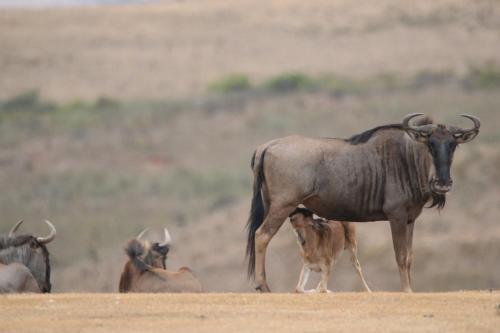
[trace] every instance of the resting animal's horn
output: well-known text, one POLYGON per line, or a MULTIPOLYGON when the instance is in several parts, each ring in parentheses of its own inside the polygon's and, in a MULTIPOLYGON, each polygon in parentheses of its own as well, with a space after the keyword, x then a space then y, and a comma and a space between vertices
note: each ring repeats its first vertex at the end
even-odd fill
POLYGON ((171 237, 167 229, 168 228, 164 228, 164 242, 158 245, 163 246, 165 246, 169 244, 171 240, 171 237))
POLYGON ((474 123, 474 127, 469 129, 460 129, 465 132, 474 131, 478 131, 480 127, 480 120, 476 117, 471 115, 463 114, 461 116, 466 118, 470 120, 474 123))
POLYGON ((55 238, 56 234, 56 229, 52 223, 47 220, 45 220, 45 222, 49 227, 51 229, 50 234, 46 237, 37 237, 37 241, 42 244, 45 244, 49 243, 55 238))
POLYGON ((149 227, 147 227, 142 231, 141 232, 136 238, 137 240, 141 239, 144 235, 149 229, 149 227))
POLYGON ((416 130, 419 128, 410 125, 409 122, 412 119, 418 116, 420 116, 424 114, 422 113, 413 113, 405 116, 402 121, 402 124, 404 128, 410 128, 416 130))
POLYGON ((9 239, 10 238, 15 237, 15 234, 20 225, 23 223, 23 220, 21 220, 17 222, 10 230, 8 234, 9 239))

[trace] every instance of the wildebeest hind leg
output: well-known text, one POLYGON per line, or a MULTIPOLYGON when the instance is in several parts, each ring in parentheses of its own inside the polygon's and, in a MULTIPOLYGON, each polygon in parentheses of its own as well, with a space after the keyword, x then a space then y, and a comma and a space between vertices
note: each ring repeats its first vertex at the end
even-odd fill
POLYGON ((267 283, 265 267, 265 257, 268 244, 273 237, 282 225, 288 216, 295 208, 297 204, 279 205, 273 203, 269 206, 269 210, 261 226, 257 230, 255 234, 255 277, 257 284, 256 289, 262 292, 270 292, 270 289, 267 283))

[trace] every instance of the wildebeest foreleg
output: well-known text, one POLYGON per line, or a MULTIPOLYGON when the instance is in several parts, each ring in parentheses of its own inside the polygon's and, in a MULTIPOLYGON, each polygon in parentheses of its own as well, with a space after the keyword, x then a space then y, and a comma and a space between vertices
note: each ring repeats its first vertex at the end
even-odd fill
POLYGON ((413 250, 412 245, 413 237, 414 221, 411 221, 411 222, 407 224, 407 262, 408 276, 410 284, 411 286, 411 268, 413 260, 413 250))
POLYGON ((401 286, 402 291, 408 292, 412 292, 410 281, 409 272, 409 264, 411 264, 409 247, 411 247, 411 243, 408 236, 413 232, 407 229, 411 227, 410 226, 405 219, 396 219, 390 221, 390 223, 396 259, 398 266, 400 274, 401 286))

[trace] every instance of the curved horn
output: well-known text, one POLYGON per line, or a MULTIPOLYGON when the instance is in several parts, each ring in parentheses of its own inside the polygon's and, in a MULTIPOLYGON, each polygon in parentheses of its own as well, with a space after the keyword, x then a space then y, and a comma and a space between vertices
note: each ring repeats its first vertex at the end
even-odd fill
POLYGON ((45 244, 49 243, 55 238, 56 234, 56 229, 52 223, 47 220, 45 220, 45 222, 49 227, 51 229, 50 234, 46 237, 37 237, 37 241, 42 244, 45 244))
POLYGON ((138 240, 142 238, 147 231, 148 231, 149 227, 146 227, 136 238, 137 240, 138 238, 138 240))
POLYGON ((463 114, 461 116, 466 118, 470 120, 474 123, 474 127, 469 129, 462 129, 462 130, 467 132, 470 131, 475 131, 479 130, 480 126, 480 120, 476 117, 471 115, 463 114))
POLYGON ((169 244, 171 240, 171 237, 167 229, 168 228, 164 228, 164 242, 158 245, 163 246, 165 246, 169 244))
POLYGON ((420 116, 424 114, 422 113, 413 113, 405 116, 402 121, 402 124, 404 128, 411 128, 416 129, 416 128, 410 125, 409 126, 409 121, 414 118, 418 116, 420 116))
POLYGON ((10 230, 8 234, 9 239, 10 238, 15 237, 15 234, 20 225, 25 221, 21 220, 17 222, 10 230))

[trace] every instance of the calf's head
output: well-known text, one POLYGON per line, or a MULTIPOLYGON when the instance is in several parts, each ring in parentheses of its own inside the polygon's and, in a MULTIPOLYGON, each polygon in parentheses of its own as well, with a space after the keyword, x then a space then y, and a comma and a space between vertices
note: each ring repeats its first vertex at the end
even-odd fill
POLYGON ((149 228, 145 228, 135 239, 129 241, 126 251, 130 258, 149 266, 166 269, 166 263, 167 255, 169 251, 171 238, 167 229, 164 229, 164 238, 163 242, 152 242, 141 239, 149 228))
POLYGON ((313 212, 305 208, 298 207, 289 215, 290 221, 294 229, 300 229, 305 228, 311 225, 313 221, 313 212))
POLYGON ((429 124, 418 126, 409 125, 409 121, 413 118, 424 114, 419 113, 416 113, 405 116, 402 122, 403 128, 410 137, 414 140, 422 143, 427 146, 432 157, 435 170, 435 174, 429 184, 431 191, 436 193, 443 194, 451 190, 453 184, 450 172, 454 151, 458 145, 473 140, 479 132, 480 122, 478 118, 470 115, 461 115, 473 122, 473 127, 468 129, 452 126, 447 126, 440 124, 429 124))

